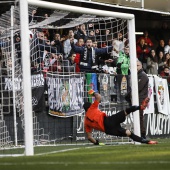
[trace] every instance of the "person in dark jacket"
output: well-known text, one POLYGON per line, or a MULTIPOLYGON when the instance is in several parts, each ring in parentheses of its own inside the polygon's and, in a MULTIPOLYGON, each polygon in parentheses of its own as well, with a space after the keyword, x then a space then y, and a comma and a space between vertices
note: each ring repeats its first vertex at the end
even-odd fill
POLYGON ((96 72, 97 69, 98 71, 98 57, 96 57, 102 54, 106 54, 112 51, 113 47, 111 46, 104 48, 93 48, 92 45, 93 45, 92 40, 88 38, 86 41, 86 45, 81 47, 75 45, 73 42, 74 39, 70 39, 71 46, 73 51, 77 53, 80 53, 80 65, 79 63, 80 68, 80 72, 96 72))
MULTIPOLYGON (((139 100, 139 104, 141 104, 144 99, 148 97, 148 91, 149 79, 147 75, 142 68, 142 64, 138 59, 137 63, 138 79, 138 86, 139 100)), ((140 125, 141 133, 141 137, 146 138, 146 130, 144 125, 144 121, 143 110, 140 110, 140 125)))
MULTIPOLYGON (((142 63, 138 60, 137 61, 137 66, 138 82, 138 89, 139 101, 139 105, 141 105, 144 100, 144 99, 148 98, 148 93, 149 79, 147 75, 144 71, 142 67, 142 63)), ((142 138, 146 138, 146 130, 144 124, 144 118, 143 114, 144 114, 143 110, 139 110, 140 116, 140 124, 141 136, 142 138)), ((132 88, 127 94, 125 97, 126 101, 128 101, 131 106, 131 92, 132 88)))

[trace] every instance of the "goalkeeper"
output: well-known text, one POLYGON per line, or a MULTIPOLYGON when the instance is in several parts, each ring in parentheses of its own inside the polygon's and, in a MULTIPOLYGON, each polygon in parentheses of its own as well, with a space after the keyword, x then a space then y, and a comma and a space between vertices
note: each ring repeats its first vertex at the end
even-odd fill
POLYGON ((148 144, 157 144, 157 141, 155 141, 147 140, 143 138, 136 135, 129 130, 122 128, 120 124, 125 121, 126 116, 132 112, 134 112, 137 110, 143 110, 146 108, 149 101, 149 99, 147 98, 143 101, 141 106, 131 106, 131 107, 119 112, 118 113, 111 116, 107 116, 105 113, 98 109, 98 106, 101 99, 101 95, 100 94, 93 91, 93 90, 89 90, 91 91, 87 92, 95 97, 95 100, 93 104, 92 104, 88 102, 84 103, 83 107, 84 107, 86 113, 84 121, 85 130, 89 141, 96 145, 99 145, 99 141, 93 138, 92 135, 92 130, 95 129, 104 132, 109 135, 124 137, 128 136, 129 137, 133 140, 137 142, 148 144))

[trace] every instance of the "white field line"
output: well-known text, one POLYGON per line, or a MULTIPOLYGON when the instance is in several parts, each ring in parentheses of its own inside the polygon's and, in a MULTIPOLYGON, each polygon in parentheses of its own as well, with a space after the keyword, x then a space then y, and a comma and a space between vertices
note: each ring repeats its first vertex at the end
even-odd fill
POLYGON ((21 163, 23 162, 18 163, 14 163, 13 161, 13 163, 7 162, 0 163, 0 167, 1 165, 6 166, 23 165, 66 165, 64 166, 73 165, 115 165, 117 164, 122 165, 135 164, 133 165, 140 164, 138 165, 143 164, 170 164, 170 161, 130 161, 120 162, 122 161, 114 162, 65 162, 67 161, 61 162, 46 162, 42 161, 44 162, 27 162, 21 163))
MULTIPOLYGON (((75 148, 67 149, 56 151, 48 152, 36 154, 34 155, 44 155, 51 154, 64 152, 76 150, 83 148, 81 147, 79 148, 75 148)), ((92 147, 89 146, 84 148, 91 148, 100 147, 98 146, 90 146, 92 147)))
MULTIPOLYGON (((75 148, 65 149, 57 151, 46 152, 37 154, 34 154, 34 156, 39 155, 37 156, 43 155, 47 155, 51 154, 64 152, 76 150, 83 148, 81 147, 77 148, 75 148)), ((0 154, 0 158, 7 157, 14 157, 25 156, 25 154, 0 154)), ((92 148, 99 147, 101 146, 87 146, 89 147, 84 147, 88 149, 88 148, 92 148)))

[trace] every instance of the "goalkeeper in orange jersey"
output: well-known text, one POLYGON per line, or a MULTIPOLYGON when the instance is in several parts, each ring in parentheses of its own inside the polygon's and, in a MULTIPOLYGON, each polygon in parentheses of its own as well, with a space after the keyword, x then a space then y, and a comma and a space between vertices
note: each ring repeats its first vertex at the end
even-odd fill
POLYGON ((137 110, 143 110, 146 108, 149 101, 149 99, 145 99, 142 104, 141 106, 132 106, 113 115, 109 116, 108 117, 105 113, 98 109, 99 103, 101 99, 101 95, 100 94, 93 91, 93 90, 89 90, 91 91, 87 92, 95 97, 95 100, 92 104, 88 102, 84 103, 83 107, 84 107, 86 114, 85 113, 84 123, 85 129, 87 136, 88 140, 96 145, 98 145, 100 144, 98 140, 94 139, 92 136, 92 131, 93 129, 98 130, 104 132, 109 135, 111 135, 123 137, 129 137, 133 140, 137 142, 148 144, 157 144, 157 141, 155 141, 147 140, 143 138, 136 135, 129 130, 125 129, 121 127, 121 123, 125 121, 126 116, 132 112, 134 112, 137 110))

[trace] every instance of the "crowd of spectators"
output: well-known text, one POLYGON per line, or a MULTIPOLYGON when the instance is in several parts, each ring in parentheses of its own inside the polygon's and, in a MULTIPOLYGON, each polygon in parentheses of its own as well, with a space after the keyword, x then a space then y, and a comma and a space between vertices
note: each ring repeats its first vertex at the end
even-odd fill
MULTIPOLYGON (((68 34, 65 36, 61 35, 59 32, 55 32, 52 40, 50 40, 49 31, 46 35, 47 30, 41 29, 37 29, 36 39, 34 43, 36 44, 38 49, 42 54, 39 54, 37 62, 42 66, 46 57, 43 57, 45 53, 52 53, 50 60, 56 59, 60 59, 60 62, 57 63, 61 65, 61 69, 57 70, 54 69, 54 71, 69 72, 100 72, 114 74, 130 74, 128 73, 123 73, 123 66, 130 67, 129 58, 129 51, 128 40, 123 36, 121 32, 117 32, 118 36, 114 37, 111 43, 106 43, 100 39, 98 40, 99 35, 91 37, 91 30, 89 36, 87 33, 85 24, 83 24, 78 27, 74 28, 68 30, 68 34), (65 68, 70 66, 70 63, 74 69, 65 68), (72 57, 74 54, 74 60, 72 57), (60 57, 56 56, 60 55, 60 57)), ((170 39, 166 45, 165 40, 159 40, 159 43, 157 47, 153 48, 153 41, 149 38, 148 31, 145 31, 143 36, 139 37, 136 42, 137 42, 136 48, 137 50, 137 58, 142 62, 143 68, 147 74, 159 75, 163 72, 165 67, 170 68, 170 39)), ((50 64, 51 67, 55 67, 53 61, 53 65, 50 64)))
MULTIPOLYGON (((124 48, 129 48, 128 46, 124 47, 126 39, 123 39, 123 35, 120 31, 116 37, 111 41, 106 41, 106 37, 103 38, 101 34, 94 35, 99 31, 98 29, 93 31, 94 30, 86 31, 86 25, 82 24, 75 28, 67 30, 67 35, 65 36, 58 32, 52 32, 53 36, 53 39, 50 39, 50 33, 46 34, 47 30, 41 29, 40 28, 36 29, 34 34, 31 46, 31 58, 33 69, 31 70, 35 71, 36 66, 42 70, 50 71, 67 72, 81 72, 101 73, 106 73, 117 74, 115 69, 117 66, 119 56, 119 52, 124 54, 124 48), (54 60, 59 60, 57 59, 61 60, 56 64, 60 64, 61 69, 52 69, 46 70, 48 64, 51 68, 56 67, 54 60), (70 66, 74 67, 74 69, 69 69, 70 66), (72 56, 76 56, 73 59, 72 56)), ((111 32, 108 30, 105 31, 109 34, 111 32)), ((123 63, 123 59, 121 58, 121 59, 123 63)), ((126 55, 129 57, 129 54, 126 55)))
MULTIPOLYGON (((93 22, 90 24, 82 24, 70 29, 62 30, 57 30, 53 31, 46 29, 38 29, 38 33, 42 37, 41 41, 37 42, 39 50, 40 50, 42 54, 36 58, 39 58, 38 64, 44 65, 44 58, 44 53, 53 53, 53 55, 47 55, 52 57, 48 63, 50 68, 49 71, 70 72, 85 72, 100 73, 121 74, 126 75, 130 74, 129 65, 130 67, 128 37, 120 31, 113 33, 111 29, 104 29, 94 28, 93 22), (60 65, 60 69, 56 69, 57 68, 57 64, 60 65), (54 67, 55 69, 51 69, 54 67)), ((138 37, 136 40, 136 53, 138 60, 142 62, 143 69, 147 74, 156 75, 163 75, 164 68, 170 68, 170 39, 167 38, 168 34, 167 29, 167 24, 163 23, 162 27, 158 34, 156 34, 155 38, 158 42, 158 46, 156 48, 147 30, 144 31, 142 36, 138 37)), ((29 19, 30 23, 35 17, 36 11, 34 10, 32 14, 29 19)), ((43 18, 47 18, 48 16, 46 13, 43 18)), ((36 37, 39 39, 39 36, 36 37)))
MULTIPOLYGON (((115 32, 110 28, 100 29, 94 26, 94 23, 90 23, 86 24, 82 24, 72 28, 56 30, 40 28, 30 30, 31 58, 31 62, 32 72, 39 70, 46 72, 48 71, 65 73, 69 72, 102 73, 129 75, 130 73, 130 66, 129 45, 127 33, 120 31, 115 32)), ((144 31, 142 36, 136 38, 136 55, 139 61, 141 61, 144 70, 147 74, 156 75, 164 75, 169 76, 170 73, 166 69, 170 69, 170 34, 167 30, 167 25, 165 22, 157 35, 156 33, 155 39, 159 45, 155 46, 150 36, 148 30, 144 31), (165 69, 167 74, 164 74, 165 69), (169 35, 169 38, 166 37, 169 35)), ((20 59, 21 56, 20 45, 19 45, 21 40, 19 34, 16 34, 15 39, 15 49, 20 59)), ((29 18, 30 24, 36 20, 36 10, 33 10, 29 18)), ((48 14, 45 14, 43 19, 48 18, 48 14)))
MULTIPOLYGON (((137 41, 137 55, 138 59, 142 62, 143 66, 144 69, 147 74, 158 75, 162 75, 162 72, 164 72, 164 68, 170 68, 169 62, 170 54, 169 47, 170 49, 170 41, 169 39, 166 43, 164 39, 159 39, 159 42, 157 47, 155 48, 153 48, 153 43, 151 39, 150 40, 148 31, 145 31, 143 36, 140 37, 137 41)), ((168 74, 167 76, 169 76, 168 74)))

